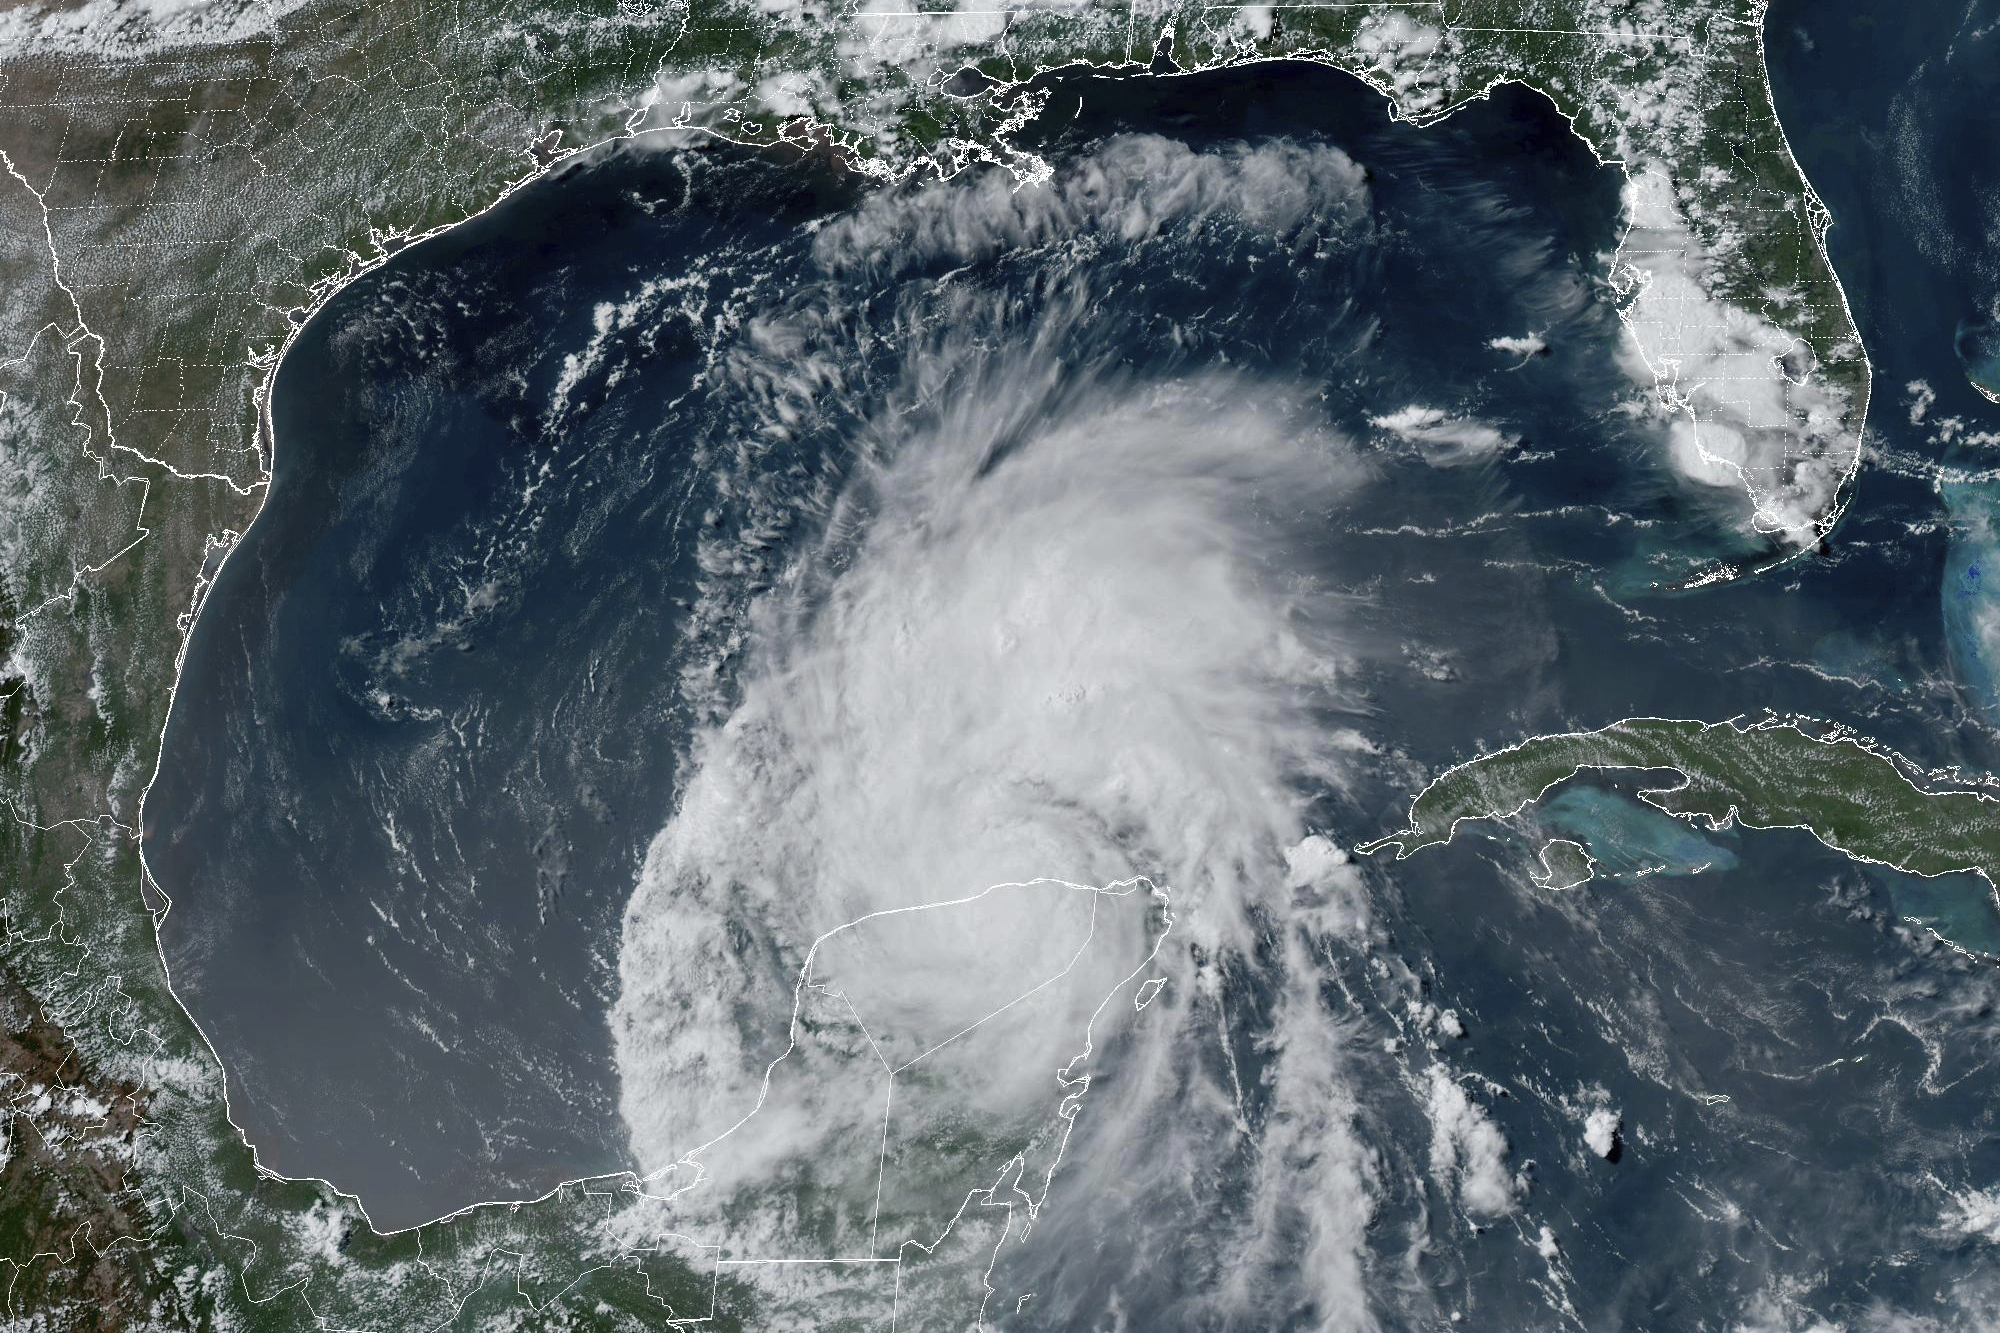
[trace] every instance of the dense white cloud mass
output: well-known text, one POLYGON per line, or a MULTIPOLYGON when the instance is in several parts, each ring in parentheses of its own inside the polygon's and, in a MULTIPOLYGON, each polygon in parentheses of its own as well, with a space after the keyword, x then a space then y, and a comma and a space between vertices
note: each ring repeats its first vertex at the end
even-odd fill
POLYGON ((2000 1188, 1986 1191, 1963 1191, 1955 1194, 1943 1220, 1944 1229, 1961 1235, 1977 1237, 1994 1244, 2000 1244, 2000 1188))
POLYGON ((1427 461, 1442 467, 1494 457, 1517 442, 1514 437, 1486 423, 1449 414, 1439 408, 1411 405, 1371 419, 1371 424, 1414 446, 1427 461))
POLYGON ((1508 1145, 1502 1132, 1482 1108, 1473 1103, 1461 1085, 1440 1065, 1429 1069, 1429 1111, 1432 1122, 1431 1162, 1440 1188, 1448 1191, 1455 1182, 1461 1207, 1472 1217, 1486 1219, 1513 1212, 1517 1201, 1517 1185, 1507 1166, 1508 1145))
POLYGON ((1519 358, 1522 363, 1547 351, 1549 346, 1544 335, 1536 331, 1524 335, 1510 336, 1497 336, 1489 340, 1488 346, 1497 352, 1519 358))
POLYGON ((737 715, 701 741, 682 807, 654 847, 628 917, 619 1031, 629 1119, 650 1165, 673 1158, 740 1112, 755 1063, 739 1011, 761 992, 788 1000, 795 961, 730 947, 730 924, 793 947, 866 912, 962 897, 996 881, 1051 875, 1094 884, 1148 872, 1170 885, 1192 931, 1212 940, 1235 930, 1234 908, 1287 879, 1285 852, 1301 839, 1297 778, 1336 776, 1305 704, 1335 685, 1334 608, 1265 568, 1279 519, 1303 518, 1299 497, 1328 495, 1351 464, 1291 409, 1231 384, 1109 391, 1094 411, 1055 414, 1036 438, 1014 443, 1016 400, 970 393, 874 470, 867 512, 837 515, 835 533, 866 527, 860 542, 820 556, 838 571, 821 603, 776 596, 767 610, 765 648, 737 715))
POLYGON ((1585 1141, 1590 1150, 1599 1157, 1610 1158, 1616 1149, 1621 1122, 1618 1112, 1608 1107, 1600 1107, 1592 1110, 1587 1115, 1584 1130, 1585 1141))
MULTIPOLYGON (((756 604, 734 706, 694 744, 680 806, 652 845, 626 917, 614 1031, 634 1155, 687 1205, 809 1173, 831 1203, 817 1220, 784 1217, 730 1242, 793 1258, 933 1242, 969 1190, 990 1188, 1015 1150, 1025 1166, 1009 1194, 1035 1207, 1069 1135, 1055 1109, 1100 1074, 1082 1053, 1121 1040, 1117 1096, 1090 1098, 1090 1152, 1066 1159, 1079 1189, 1170 1190, 1192 1159, 1184 1052, 1203 979, 1188 950, 1249 949, 1253 906, 1281 907, 1299 926, 1350 933, 1368 918, 1348 855, 1305 825, 1305 791, 1341 786, 1356 754, 1352 731, 1331 725, 1353 636, 1309 556, 1365 470, 1306 393, 1220 371, 1163 383, 1065 359, 1062 335, 1096 316, 1094 294, 1072 287, 1020 320, 997 297, 937 289, 933 316, 911 318, 895 389, 870 410, 861 457, 823 508, 823 529, 756 604), (907 1125, 946 1122, 978 1124, 986 1144, 902 1152, 907 1125), (1092 894, 1141 875, 1166 893, 1092 894), (986 891, 1047 876, 1069 886, 986 891), (1154 957, 1170 915, 1173 947, 1154 957)), ((1305 239, 1339 229, 1364 188, 1354 164, 1336 151, 1283 144, 1199 154, 1163 140, 1134 136, 1042 187, 954 186, 863 208, 816 238, 823 268, 887 277, 930 256, 976 258, 1096 236, 1134 244, 1204 218, 1305 239)), ((1256 1207, 1273 1224, 1245 1244, 1310 1249, 1330 1327, 1366 1323, 1359 1266, 1372 1165, 1351 1134, 1342 1034, 1316 995, 1317 962, 1293 939, 1267 1079, 1279 1115, 1260 1138, 1256 1207)), ((729 373, 779 396, 776 420, 840 386, 800 316, 761 323, 729 373)))
POLYGON ((1678 475, 1702 486, 1742 491, 1751 503, 1753 527, 1793 545, 1810 545, 1835 508, 1840 485, 1855 464, 1860 439, 1844 425, 1845 395, 1818 375, 1808 346, 1751 311, 1715 296, 1714 262, 1695 235, 1667 174, 1657 166, 1633 167, 1623 196, 1630 227, 1617 258, 1631 293, 1625 313, 1632 376, 1655 389, 1668 418, 1670 464, 1678 475))
POLYGON ((1170 229, 1220 218, 1255 232, 1287 239, 1300 249, 1349 227, 1366 210, 1365 172, 1354 160, 1332 145, 1281 140, 1255 145, 1235 144, 1200 153, 1184 143, 1154 135, 1132 134, 1118 137, 1045 184, 1022 187, 1003 173, 913 195, 887 191, 872 197, 848 217, 827 226, 816 243, 816 257, 828 268, 893 278, 943 256, 968 264, 1038 247, 1074 247, 1087 258, 1095 237, 1130 243, 1157 237, 1170 229))

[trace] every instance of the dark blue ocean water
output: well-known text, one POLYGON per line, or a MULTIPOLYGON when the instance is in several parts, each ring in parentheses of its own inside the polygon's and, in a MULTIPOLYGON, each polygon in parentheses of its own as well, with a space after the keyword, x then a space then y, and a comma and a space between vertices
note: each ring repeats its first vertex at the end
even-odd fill
MULTIPOLYGON (((1995 196, 1991 137, 1972 143, 1996 67, 1944 6, 1902 13, 1893 29, 1844 1, 1773 8, 1772 72, 1799 157, 1838 221, 1830 244, 1878 371, 1870 464, 1831 542, 1770 572, 1685 593, 1668 590, 1691 569, 1760 554, 1723 508, 1675 483, 1617 356, 1619 324, 1605 280, 1621 185, 1540 96, 1509 87, 1428 130, 1390 122, 1380 97, 1346 76, 1289 64, 1173 79, 1065 77, 1027 137, 1085 203, 989 241, 960 233, 955 202, 1005 188, 982 172, 881 196, 830 158, 645 144, 594 154, 352 285, 303 330, 278 375, 272 495, 201 609, 146 817, 147 863, 174 903, 162 932, 174 983, 226 1062, 235 1116, 270 1167, 351 1188, 386 1226, 632 1164, 608 1019, 617 998, 620 924, 650 843, 676 807, 696 736, 729 714, 762 597, 811 578, 810 553, 874 516, 854 481, 897 419, 987 391, 980 357, 1027 345, 1093 392, 1229 372, 1303 403, 1352 448, 1357 478, 1270 574, 1335 589, 1349 607, 1348 710, 1325 721, 1367 737, 1370 759, 1314 795, 1314 824, 1347 846, 1394 827, 1421 774, 1523 735, 1643 714, 1720 718, 1769 708, 1839 719, 1931 764, 2000 769, 1978 620, 1993 482, 1939 489, 1936 466, 1985 467, 1966 427, 1940 440, 1939 418, 1994 421, 1958 361, 1993 298, 1994 257, 1971 243, 1995 196), (1365 205, 1336 229, 1225 205, 1132 217, 1137 193, 1088 184, 1137 132, 1210 158, 1284 145, 1335 147, 1357 166, 1365 205), (866 208, 938 221, 862 261, 837 262, 815 238, 866 208), (1379 422, 1416 404, 1499 432, 1504 448, 1414 447, 1379 422), (1544 354, 1501 356, 1488 341, 1533 332, 1544 354), (1929 227, 1908 225, 1914 180, 1929 181, 1929 227), (1916 423, 1903 385, 1921 378, 1936 398, 1916 423)), ((1375 1166, 1362 1264, 1377 1317, 1403 1327, 1463 1312, 1479 1326, 1714 1327, 1893 1308, 1947 1316, 1987 1258, 1939 1219, 1952 1197, 1997 1185, 1994 973, 1916 925, 1991 926, 1978 886, 1867 871, 1797 834, 1697 833, 1644 811, 1615 786, 1570 790, 1539 814, 1546 830, 1591 841, 1601 877, 1563 895, 1531 887, 1533 840, 1499 827, 1366 876, 1377 933, 1316 943, 1319 1000, 1351 1038, 1357 1125, 1375 1166), (1438 1191, 1423 1089, 1448 1067, 1505 1135, 1522 1202, 1502 1221, 1470 1225, 1438 1191), (1611 1104, 1626 1124, 1615 1164, 1580 1149, 1581 1114, 1611 1104), (1411 1015, 1446 1007, 1463 1016, 1461 1039, 1411 1015)), ((1244 1135, 1185 1181, 1067 1200, 1064 1221, 995 1270, 996 1288, 1037 1291, 1038 1327, 1081 1327, 1115 1306, 1137 1327, 1220 1326, 1228 1237, 1269 1231, 1260 1327, 1318 1326, 1312 1218, 1259 1211, 1259 1141, 1295 1117, 1276 1044, 1293 924, 1253 903, 1261 947, 1219 961, 1220 989, 1187 1005, 1213 1040, 1182 1049, 1191 1082, 1235 1080, 1244 1135)), ((1060 392, 1023 408, 1024 440, 1065 406, 1060 392)))

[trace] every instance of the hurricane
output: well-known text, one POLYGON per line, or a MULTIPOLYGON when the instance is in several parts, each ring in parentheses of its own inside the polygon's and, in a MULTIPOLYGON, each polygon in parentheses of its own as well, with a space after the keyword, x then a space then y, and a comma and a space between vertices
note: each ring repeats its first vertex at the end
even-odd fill
MULTIPOLYGON (((755 1142, 774 1184, 781 1164, 812 1166, 843 1137, 839 1114, 791 1121, 751 1110, 788 1032, 803 951, 845 924, 1039 878, 1099 887, 1145 880, 1173 920, 1170 939, 1128 893, 1099 909, 1093 946, 1130 969, 1150 960, 1174 996, 1215 986, 1199 961, 1252 949, 1259 914, 1308 903, 1322 930, 1355 930, 1367 912, 1346 854, 1310 827, 1310 793, 1341 787, 1359 750, 1348 662, 1369 647, 1324 537, 1368 480, 1369 463, 1294 378, 1248 369, 1135 367, 1092 353, 1134 262, 1058 260, 1083 245, 1140 254, 1215 228, 1283 258, 1342 244, 1367 213, 1360 168, 1336 150, 1279 146, 1204 154, 1155 138, 1117 138, 1040 189, 946 187, 838 222, 818 234, 813 256, 833 281, 988 260, 1047 264, 1030 294, 968 282, 911 282, 887 320, 888 367, 848 395, 857 447, 818 528, 750 608, 735 707, 694 741, 692 773, 673 818, 654 841, 624 921, 616 1026, 623 1112, 641 1163, 663 1167, 727 1134, 755 1142)), ((936 925, 889 942, 874 960, 906 1009, 1013 999, 981 978, 1036 977, 1070 948, 1040 896, 1007 889, 1008 910, 925 913, 936 925)), ((1006 1058, 948 1071, 915 1095, 984 1117, 1056 1116, 1066 1087, 1056 1077, 1107 996, 1102 986, 1066 984, 1006 1058)), ((1188 1040, 1193 1011, 1176 997, 1126 1014, 1118 1063, 1139 1092, 1188 1040)), ((810 359, 845 332, 831 295, 759 334, 781 357, 810 359)), ((1118 1125, 1092 1110, 1093 1171, 1122 1156, 1107 1145, 1164 1120, 1158 1088, 1119 1097, 1118 1125)), ((1286 1099, 1341 1095, 1336 1076, 1305 1070, 1280 1076, 1286 1099)), ((1364 1217, 1359 1168, 1345 1162, 1338 1188, 1364 1217)), ((967 1156, 963 1185, 1006 1165, 967 1156)), ((1312 968, 1291 957, 1294 985, 1309 990, 1312 968)), ((767 368, 738 363, 728 373, 755 381, 767 368)))

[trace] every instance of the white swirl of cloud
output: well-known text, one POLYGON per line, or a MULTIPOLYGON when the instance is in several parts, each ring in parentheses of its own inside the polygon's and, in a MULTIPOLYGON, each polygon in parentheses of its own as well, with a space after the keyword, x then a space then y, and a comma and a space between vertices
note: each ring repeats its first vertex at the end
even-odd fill
MULTIPOLYGON (((846 923, 1050 875, 1083 886, 1149 877, 1171 892, 1174 948, 1147 965, 1160 935, 1141 898, 1104 899, 1089 928, 1090 966, 1065 970, 991 1047, 1007 1058, 926 1064, 922 1086, 898 1074, 891 1106, 959 1107, 968 1126, 1021 1125, 1079 1089, 1056 1078, 1081 1044, 1120 1042, 1119 1093, 1089 1098, 1089 1160, 1071 1151, 1063 1170, 1159 1190, 1204 1150, 1175 1128, 1190 1090, 1181 1067, 1203 982, 1188 951, 1250 950, 1260 907, 1324 930, 1353 930, 1365 917, 1354 866, 1306 824, 1308 793, 1343 785, 1356 754, 1352 729, 1334 724, 1357 631, 1327 580, 1325 534, 1366 474, 1355 452, 1326 426, 1307 389, 1211 368, 1170 382, 1074 361, 1063 352, 1115 296, 1079 282, 1028 310, 976 289, 932 288, 903 320, 896 382, 867 409, 859 460, 821 513, 821 529, 753 607, 734 706, 694 742, 678 808, 652 844, 625 918, 614 1025, 625 1117, 640 1166, 661 1173, 722 1135, 750 1137, 707 1182, 742 1191, 804 1169, 842 1198, 828 1234, 855 1235, 876 1086, 824 1054, 840 1015, 815 1019, 815 1053, 788 1055, 795 1001, 822 1009, 850 991, 817 977, 798 989, 807 949, 846 923), (1134 986, 1142 964, 1168 978, 1165 1002, 1106 1004, 1107 985, 1134 986), (795 1084, 748 1121, 772 1071, 795 1084)), ((1316 244, 1357 212, 1361 174, 1340 153, 1278 145, 1199 154, 1162 140, 1132 138, 1039 188, 941 187, 826 227, 815 250, 825 271, 878 278, 917 257, 977 259, 1033 245, 1145 244, 1218 219, 1286 244, 1316 244)), ((1367 1323, 1358 1277, 1371 1167, 1350 1133, 1339 1029, 1322 1014, 1310 952, 1292 942, 1274 973, 1288 989, 1269 1082, 1283 1111, 1255 1152, 1252 1263, 1305 1238, 1330 1325, 1367 1323)), ((855 1006, 855 1016, 895 1013, 913 1032, 1000 977, 1038 978, 1074 932, 1017 894, 981 914, 925 913, 897 935, 867 935, 868 973, 894 992, 855 1006)), ((835 320, 801 334, 794 313, 758 323, 729 373, 771 397, 773 420, 797 421, 853 378, 810 371, 835 320)), ((954 1148, 934 1171, 945 1218, 1006 1163, 954 1148)), ((755 1240, 771 1253, 806 1254, 781 1220, 755 1240)), ((1258 1293, 1239 1282, 1214 1298, 1250 1307, 1258 1293)), ((725 572, 739 563, 718 551, 704 565, 725 572)), ((874 1210, 888 1225, 893 1181, 874 1210)), ((857 1027, 847 1055, 878 1037, 857 1027)))
MULTIPOLYGON (((989 884, 1052 874, 1092 884, 1148 873, 1171 886, 1195 936, 1219 943, 1238 928, 1237 908, 1284 884, 1286 850, 1303 837, 1301 779, 1337 779, 1338 764, 1310 707, 1337 689, 1339 604, 1286 571, 1281 533, 1330 502, 1355 464, 1296 409, 1240 383, 1220 380, 1165 388, 1052 389, 1066 406, 1018 444, 1018 400, 995 385, 962 396, 857 486, 868 498, 839 512, 815 563, 834 570, 824 600, 803 601, 781 589, 763 610, 761 644, 740 709, 698 743, 682 806, 655 843, 627 915, 617 1021, 627 1120, 648 1163, 670 1160, 740 1112, 760 1033, 781 1031, 797 949, 838 924, 881 909, 956 898, 989 884)), ((1000 377, 1016 391, 1034 381, 1029 367, 1007 366, 1000 377)), ((1035 950, 1031 938, 993 945, 1035 950)))

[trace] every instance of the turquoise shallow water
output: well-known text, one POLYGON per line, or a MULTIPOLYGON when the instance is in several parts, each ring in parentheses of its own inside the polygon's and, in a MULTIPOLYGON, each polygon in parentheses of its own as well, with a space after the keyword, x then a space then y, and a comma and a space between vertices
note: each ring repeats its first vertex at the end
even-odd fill
POLYGON ((1625 795, 1588 784, 1570 786, 1540 803, 1536 811, 1542 822, 1584 844, 1599 864, 1597 873, 1610 876, 1681 875, 1735 868, 1737 856, 1717 837, 1705 836, 1687 823, 1649 807, 1625 795))
MULTIPOLYGON (((1534 807, 1538 828, 1583 844, 1595 861, 1596 878, 1639 881, 1658 876, 1702 876, 1716 871, 1716 880, 1728 882, 1739 863, 1736 847, 1757 833, 1738 830, 1711 833, 1659 811, 1627 794, 1585 782, 1572 783, 1534 807)), ((1987 881, 1972 873, 1926 877, 1872 865, 1862 872, 1881 884, 1897 917, 1929 928, 1957 946, 2000 960, 2000 908, 1987 881)))
POLYGON ((1994 959, 2000 959, 2000 915, 1991 886, 1978 876, 1967 874, 1929 878, 1909 875, 1878 867, 1874 872, 1885 884, 1899 915, 1930 927, 1949 940, 1994 959))

